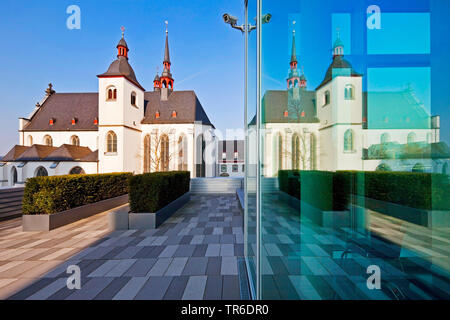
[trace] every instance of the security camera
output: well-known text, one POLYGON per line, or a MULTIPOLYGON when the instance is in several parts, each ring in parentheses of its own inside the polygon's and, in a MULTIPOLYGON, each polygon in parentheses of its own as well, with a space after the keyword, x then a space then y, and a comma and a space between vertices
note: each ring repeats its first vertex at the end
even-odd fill
POLYGON ((236 24, 238 20, 239 19, 235 17, 228 14, 224 14, 223 17, 224 22, 229 24, 233 26, 236 25, 236 24))
POLYGON ((268 23, 270 22, 272 15, 269 13, 262 16, 262 22, 263 24, 268 23))

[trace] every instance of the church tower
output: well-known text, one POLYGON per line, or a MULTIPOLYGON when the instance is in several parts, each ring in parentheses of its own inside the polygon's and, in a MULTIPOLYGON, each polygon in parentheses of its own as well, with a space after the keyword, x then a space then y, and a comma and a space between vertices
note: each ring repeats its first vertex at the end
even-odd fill
POLYGON ((168 34, 168 30, 167 27, 168 23, 166 20, 166 34, 165 45, 163 65, 163 71, 160 78, 161 98, 161 100, 167 100, 170 94, 173 90, 174 84, 174 80, 171 73, 171 64, 169 50, 168 34))
POLYGON ((124 29, 122 26, 122 36, 117 46, 117 59, 113 61, 105 73, 98 75, 99 81, 99 104, 98 127, 99 173, 116 172, 134 172, 136 173, 140 171, 140 149, 141 121, 144 116, 144 89, 137 80, 133 69, 129 63, 129 48, 124 37, 124 29))
MULTIPOLYGON (((287 87, 288 89, 300 87, 301 88, 306 88, 306 79, 302 70, 302 74, 300 75, 298 71, 298 64, 296 52, 295 31, 294 29, 293 31, 292 45, 291 54, 290 65, 290 69, 287 81, 287 87)), ((295 21, 294 24, 295 26, 295 21)))

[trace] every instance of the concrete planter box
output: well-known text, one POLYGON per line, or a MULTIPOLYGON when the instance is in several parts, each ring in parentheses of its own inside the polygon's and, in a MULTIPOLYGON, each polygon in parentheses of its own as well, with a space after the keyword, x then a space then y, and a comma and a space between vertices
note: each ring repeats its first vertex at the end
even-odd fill
POLYGON ((291 207, 298 211, 303 217, 309 219, 314 223, 320 226, 328 228, 335 228, 350 227, 352 219, 351 216, 350 211, 346 210, 342 211, 323 211, 282 191, 279 191, 278 196, 279 200, 287 204, 291 207))
POLYGON ((122 205, 128 203, 128 194, 121 196, 89 204, 54 214, 30 215, 22 215, 22 225, 23 231, 48 231, 74 222, 91 216, 114 208, 122 205))
POLYGON ((132 229, 143 230, 154 229, 158 227, 174 214, 180 208, 190 201, 190 192, 188 192, 183 195, 161 209, 154 213, 128 213, 120 210, 109 213, 109 228, 112 230, 119 230, 132 229))

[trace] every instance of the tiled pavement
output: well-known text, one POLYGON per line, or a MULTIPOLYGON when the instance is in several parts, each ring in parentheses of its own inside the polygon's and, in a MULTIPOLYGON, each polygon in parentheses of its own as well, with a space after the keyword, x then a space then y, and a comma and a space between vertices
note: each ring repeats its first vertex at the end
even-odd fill
POLYGON ((133 230, 108 232, 106 212, 49 232, 23 232, 17 223, 11 222, 5 227, 0 223, 0 298, 19 299, 240 299, 240 284, 238 274, 238 259, 243 256, 243 240, 242 217, 234 195, 193 195, 190 201, 158 229, 143 231, 133 230), (66 286, 67 275, 66 270, 68 265, 78 265, 81 270, 81 290, 69 290, 66 286))

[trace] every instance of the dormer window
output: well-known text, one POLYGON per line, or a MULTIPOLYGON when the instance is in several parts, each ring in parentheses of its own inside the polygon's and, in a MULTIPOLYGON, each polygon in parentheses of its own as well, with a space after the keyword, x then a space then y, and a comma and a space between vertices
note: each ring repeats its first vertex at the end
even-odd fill
POLYGON ((93 123, 95 124, 93 125, 98 125, 98 119, 99 118, 95 117, 93 123))
POLYGON ((158 111, 156 111, 155 116, 155 118, 159 118, 160 116, 160 112, 158 111))
POLYGON ((113 87, 111 87, 107 89, 107 101, 115 101, 117 98, 117 89, 113 87))
POLYGON ((172 117, 175 118, 177 117, 177 112, 176 111, 172 111, 172 117))
POLYGON ((288 117, 288 112, 286 109, 284 112, 284 117, 288 117))
POLYGON ((133 92, 131 94, 131 104, 132 106, 136 106, 136 94, 137 93, 133 92))
POLYGON ((54 118, 50 118, 49 121, 49 125, 51 125, 51 126, 55 123, 55 119, 54 118))
POLYGON ((71 125, 75 125, 78 121, 78 119, 76 118, 72 118, 71 123, 71 125))
POLYGON ((306 114, 305 115, 305 111, 302 111, 301 113, 301 117, 304 118, 306 114))

